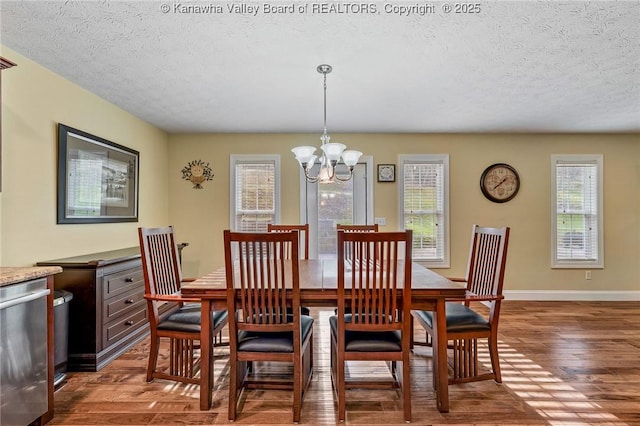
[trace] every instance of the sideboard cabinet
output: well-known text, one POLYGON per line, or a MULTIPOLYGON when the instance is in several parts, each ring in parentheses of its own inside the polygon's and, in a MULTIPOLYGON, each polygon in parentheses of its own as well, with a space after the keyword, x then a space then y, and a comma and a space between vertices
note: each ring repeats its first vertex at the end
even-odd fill
POLYGON ((56 274, 54 280, 55 289, 68 291, 73 294, 69 308, 68 356, 67 367, 70 371, 98 371, 145 337, 148 333, 148 318, 146 304, 144 297, 144 281, 139 246, 123 249, 41 262, 37 266, 59 266, 63 269, 62 273, 56 274))

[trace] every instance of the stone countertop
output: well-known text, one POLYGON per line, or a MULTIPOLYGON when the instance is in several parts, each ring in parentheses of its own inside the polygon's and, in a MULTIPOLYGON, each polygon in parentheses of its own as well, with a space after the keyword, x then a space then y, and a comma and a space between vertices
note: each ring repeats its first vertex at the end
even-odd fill
POLYGON ((48 266, 44 267, 0 267, 0 287, 43 277, 59 273, 63 271, 61 267, 57 266, 48 266))

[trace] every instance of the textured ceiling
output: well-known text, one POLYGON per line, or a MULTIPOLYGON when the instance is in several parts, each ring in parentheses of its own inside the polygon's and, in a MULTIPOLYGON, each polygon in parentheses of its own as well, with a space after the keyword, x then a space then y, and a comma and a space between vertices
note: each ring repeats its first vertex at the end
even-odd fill
POLYGON ((342 2, 322 0, 307 3, 276 0, 258 1, 0 1, 1 43, 167 132, 321 132, 323 118, 322 75, 316 72, 316 66, 326 62, 335 68, 327 78, 327 124, 330 133, 343 132, 640 132, 640 1, 481 1, 477 13, 446 13, 446 7, 456 7, 455 2, 342 2), (426 6, 426 13, 397 13, 401 7, 426 6), (295 8, 278 14, 269 9, 279 4, 295 8))

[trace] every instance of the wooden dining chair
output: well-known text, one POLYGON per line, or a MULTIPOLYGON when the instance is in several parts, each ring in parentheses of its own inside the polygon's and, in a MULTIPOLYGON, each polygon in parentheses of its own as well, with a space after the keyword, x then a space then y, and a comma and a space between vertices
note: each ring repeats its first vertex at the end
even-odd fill
MULTIPOLYGON (((302 259, 309 259, 309 224, 273 224, 269 223, 267 228, 268 232, 288 232, 296 230, 298 233, 300 240, 299 246, 299 251, 302 259)), ((287 247, 288 258, 291 258, 290 251, 290 247, 287 247)))
POLYGON ((311 379, 313 364, 313 318, 300 314, 299 264, 298 251, 299 238, 297 231, 264 233, 242 233, 225 230, 224 234, 227 299, 230 321, 229 329, 230 353, 230 374, 228 418, 232 421, 236 419, 239 399, 244 388, 256 388, 287 389, 293 390, 293 422, 300 422, 302 399, 311 379), (261 361, 293 363, 293 379, 279 377, 273 378, 251 373, 249 364, 261 361), (287 247, 290 247, 290 260, 286 254, 287 247), (238 308, 238 315, 233 315, 238 308))
MULTIPOLYGON (((301 259, 309 260, 309 224, 296 224, 292 225, 288 224, 268 224, 267 232, 284 232, 297 231, 300 239, 299 248, 301 259)), ((311 315, 310 308, 304 306, 300 308, 303 315, 311 315)), ((285 246, 287 259, 291 259, 291 249, 290 245, 285 246)))
POLYGON ((404 421, 411 422, 410 344, 411 267, 412 230, 402 232, 350 232, 338 231, 338 313, 329 319, 331 339, 331 378, 338 402, 338 420, 344 422, 346 413, 346 390, 354 388, 399 388, 402 394, 404 421), (346 363, 353 361, 371 362, 376 360, 385 361, 390 366, 391 380, 359 380, 347 377, 346 363), (351 263, 343 256, 348 247, 361 254, 351 263))
MULTIPOLYGON (((446 304, 446 326, 450 354, 448 360, 453 375, 448 379, 450 384, 492 379, 499 383, 502 382, 498 352, 498 326, 501 302, 503 298, 503 286, 510 227, 492 228, 473 225, 468 265, 465 278, 448 278, 453 281, 466 283, 466 294, 463 299, 449 300, 446 304), (478 358, 478 339, 487 339, 492 368, 491 371, 480 370, 478 358), (479 304, 486 306, 482 310, 475 308, 479 304)), ((433 311, 412 311, 413 316, 426 331, 427 345, 431 346, 433 334, 433 311)))
MULTIPOLYGON (((148 382, 156 378, 168 379, 188 383, 199 384, 200 380, 197 376, 200 364, 199 354, 200 342, 200 324, 201 316, 199 300, 181 296, 180 291, 181 283, 188 280, 183 281, 173 226, 157 228, 149 228, 139 227, 138 231, 145 285, 145 298, 147 302, 150 332, 150 350, 146 378, 148 382), (169 339, 169 365, 162 369, 157 368, 161 339, 169 339)), ((213 336, 218 336, 228 321, 227 310, 212 312, 213 336)))

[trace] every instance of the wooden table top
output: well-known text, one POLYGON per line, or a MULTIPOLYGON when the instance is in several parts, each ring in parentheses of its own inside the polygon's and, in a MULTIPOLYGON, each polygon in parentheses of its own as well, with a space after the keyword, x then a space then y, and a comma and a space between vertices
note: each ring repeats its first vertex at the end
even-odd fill
MULTIPOLYGON (((301 302, 306 303, 320 303, 324 301, 329 302, 336 299, 337 291, 337 261, 333 258, 323 260, 299 260, 299 271, 301 302)), ((439 274, 413 261, 412 266, 412 299, 439 298, 444 297, 449 298, 463 296, 465 288, 459 283, 453 282, 439 274)), ((226 298, 225 268, 220 268, 194 281, 183 283, 181 292, 184 296, 222 300, 226 298)))

